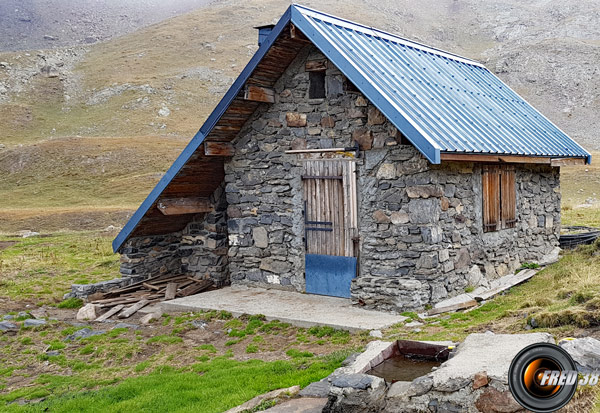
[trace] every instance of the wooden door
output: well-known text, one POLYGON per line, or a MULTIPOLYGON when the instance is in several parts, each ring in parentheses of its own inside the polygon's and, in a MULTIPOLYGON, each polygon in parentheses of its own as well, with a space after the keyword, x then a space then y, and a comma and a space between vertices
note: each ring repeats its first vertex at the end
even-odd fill
POLYGON ((357 239, 357 206, 355 164, 353 160, 337 159, 304 160, 303 180, 306 260, 306 291, 319 294, 350 297, 350 281, 356 274, 355 244, 357 239))

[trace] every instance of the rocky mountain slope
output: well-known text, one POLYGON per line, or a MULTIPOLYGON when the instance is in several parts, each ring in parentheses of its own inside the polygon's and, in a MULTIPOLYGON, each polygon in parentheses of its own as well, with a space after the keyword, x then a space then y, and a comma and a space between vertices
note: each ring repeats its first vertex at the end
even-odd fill
POLYGON ((171 0, 167 1, 149 0, 129 0, 125 1, 113 0, 1 0, 0 5, 0 51, 7 51, 51 48, 94 43, 132 32, 140 28, 209 4, 211 0, 171 0))
MULTIPOLYGON (((117 181, 120 165, 136 165, 148 150, 162 159, 153 170, 145 163, 143 174, 152 177, 135 186, 124 198, 119 195, 119 208, 134 208, 148 192, 177 152, 157 144, 161 140, 143 137, 152 136, 170 140, 179 149, 193 135, 257 48, 255 25, 275 22, 289 5, 285 0, 223 0, 113 39, 118 32, 105 29, 111 40, 88 45, 80 35, 73 36, 69 47, 0 53, 0 149, 0 174, 12 174, 10 179, 0 181, 0 195, 9 200, 2 207, 20 211, 24 202, 11 194, 37 191, 43 171, 36 172, 35 165, 16 169, 14 165, 27 163, 28 146, 44 142, 44 148, 69 143, 74 149, 61 158, 56 170, 59 178, 78 188, 85 175, 69 175, 65 163, 75 170, 99 157, 98 150, 91 150, 90 143, 97 139, 98 148, 104 147, 106 137, 119 137, 111 142, 110 180, 117 181), (78 137, 87 137, 85 145, 76 145, 78 137)), ((421 0, 381 0, 311 1, 307 5, 481 61, 561 128, 590 150, 600 149, 598 112, 600 105, 598 97, 600 49, 600 8, 596 0, 537 0, 530 2, 515 0, 421 0)), ((106 199, 95 194, 85 201, 88 206, 106 206, 106 199)), ((70 25, 86 23, 78 13, 68 18, 70 25)), ((68 28, 56 15, 50 19, 53 27, 68 28)), ((43 210, 47 198, 42 197, 30 207, 43 210)), ((182 5, 205 4, 200 0, 180 0, 182 5)), ((108 184, 103 187, 109 199, 115 199, 108 184)), ((135 2, 121 2, 125 11, 135 2)), ((21 36, 16 25, 10 36, 21 36)), ((114 2, 106 11, 120 10, 114 2)), ((90 5, 92 1, 77 1, 77 5, 90 5)), ((98 0, 98 4, 109 4, 111 0, 98 0)), ((14 3, 22 3, 6 0, 1 7, 14 3)), ((123 166, 124 175, 132 172, 123 166)), ((44 162, 44 168, 52 168, 51 164, 44 162)))

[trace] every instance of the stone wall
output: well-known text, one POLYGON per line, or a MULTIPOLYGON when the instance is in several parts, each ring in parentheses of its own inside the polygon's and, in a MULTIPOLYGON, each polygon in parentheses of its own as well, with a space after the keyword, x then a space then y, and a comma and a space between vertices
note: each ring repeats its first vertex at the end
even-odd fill
POLYGON ((462 293, 467 286, 485 285, 487 281, 510 273, 524 262, 539 260, 557 246, 560 228, 559 169, 541 165, 527 166, 516 166, 517 222, 516 227, 484 234, 482 223, 482 184, 480 164, 447 162, 440 165, 431 165, 411 146, 401 145, 385 150, 373 150, 365 152, 365 163, 358 180, 362 198, 360 203, 361 263, 361 275, 353 282, 352 293, 355 299, 369 306, 388 309, 417 309, 429 303, 434 303, 448 296, 462 293))
POLYGON ((121 263, 120 270, 122 277, 132 278, 131 282, 166 273, 179 274, 187 274, 199 279, 212 279, 218 287, 229 284, 229 278, 227 256, 227 217, 226 212, 227 206, 223 184, 211 195, 211 203, 215 206, 215 210, 209 213, 196 215, 182 231, 164 235, 141 237, 136 237, 129 239, 121 251, 121 263))
POLYGON ((197 216, 193 221, 188 224, 182 233, 180 245, 177 252, 181 259, 181 272, 199 279, 212 279, 217 287, 229 285, 229 276, 227 254, 228 249, 227 236, 227 216, 226 212, 227 206, 224 188, 222 184, 211 197, 211 201, 215 208, 213 212, 197 216))

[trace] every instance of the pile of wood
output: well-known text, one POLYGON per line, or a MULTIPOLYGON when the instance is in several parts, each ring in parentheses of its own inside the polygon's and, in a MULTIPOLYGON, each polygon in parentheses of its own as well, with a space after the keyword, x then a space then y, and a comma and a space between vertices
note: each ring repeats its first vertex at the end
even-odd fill
POLYGON ((103 321, 120 312, 118 318, 125 318, 129 317, 148 304, 189 296, 209 289, 213 287, 213 282, 210 280, 201 280, 185 275, 173 275, 169 274, 156 276, 127 286, 104 293, 94 294, 94 298, 90 302, 102 309, 110 309, 95 321, 103 321))

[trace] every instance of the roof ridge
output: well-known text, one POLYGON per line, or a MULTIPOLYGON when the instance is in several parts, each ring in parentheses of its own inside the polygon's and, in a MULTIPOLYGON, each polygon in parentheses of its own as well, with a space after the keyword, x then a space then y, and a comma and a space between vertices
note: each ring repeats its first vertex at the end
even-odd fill
POLYGON ((292 3, 291 7, 298 8, 316 15, 325 17, 336 21, 337 24, 341 24, 345 23, 354 30, 358 27, 367 30, 358 30, 366 34, 382 38, 386 37, 390 40, 407 46, 416 48, 420 50, 467 64, 483 68, 488 70, 482 63, 476 60, 453 53, 412 40, 402 37, 397 34, 391 33, 374 27, 359 23, 330 14, 296 3, 292 3), (368 29, 371 33, 367 33, 368 29))

